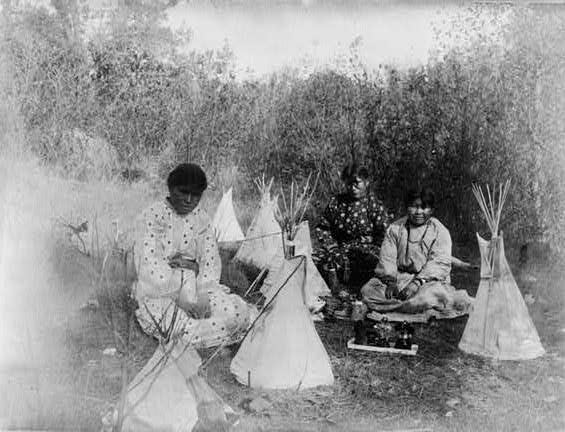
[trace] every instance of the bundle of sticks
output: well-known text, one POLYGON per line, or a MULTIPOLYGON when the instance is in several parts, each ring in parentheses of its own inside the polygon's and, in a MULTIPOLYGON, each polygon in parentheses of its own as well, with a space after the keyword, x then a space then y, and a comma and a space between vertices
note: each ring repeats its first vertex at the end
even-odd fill
POLYGON ((283 241, 283 246, 289 241, 293 241, 296 235, 298 227, 303 220, 317 186, 319 178, 319 172, 312 183, 312 175, 310 172, 302 188, 293 180, 290 187, 290 193, 287 199, 281 186, 282 206, 275 207, 275 216, 282 229, 283 241))

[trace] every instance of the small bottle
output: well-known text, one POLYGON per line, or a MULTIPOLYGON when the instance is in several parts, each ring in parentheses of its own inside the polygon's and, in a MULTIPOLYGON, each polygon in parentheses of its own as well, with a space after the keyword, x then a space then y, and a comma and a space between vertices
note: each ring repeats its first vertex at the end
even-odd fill
POLYGON ((400 326, 399 330, 399 334, 395 344, 395 348, 400 349, 411 350, 413 328, 405 320, 400 326))
POLYGON ((337 291, 339 287, 339 284, 337 274, 335 267, 331 267, 328 271, 328 275, 330 290, 333 292, 337 291))
POLYGON ((351 317, 352 321, 356 322, 357 321, 361 321, 365 318, 364 315, 364 306, 362 301, 356 300, 353 304, 351 317))
POLYGON ((354 321, 354 332, 355 336, 354 343, 358 345, 367 345, 367 332, 364 320, 354 321))
POLYGON ((348 258, 346 257, 344 260, 344 264, 343 281, 346 285, 350 280, 351 274, 350 262, 348 258))

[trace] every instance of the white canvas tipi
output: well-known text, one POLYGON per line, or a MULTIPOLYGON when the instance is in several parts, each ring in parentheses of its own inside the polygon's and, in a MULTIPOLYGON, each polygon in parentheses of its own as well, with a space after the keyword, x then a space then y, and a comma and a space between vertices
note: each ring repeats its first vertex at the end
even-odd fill
POLYGON ((504 253, 504 244, 502 235, 496 239, 489 242, 477 235, 481 257, 481 279, 475 301, 473 310, 470 315, 461 340, 459 344, 460 349, 469 353, 504 360, 523 360, 535 358, 545 354, 535 327, 531 319, 525 302, 513 277, 504 253))
POLYGON ((277 279, 282 281, 279 292, 259 317, 243 341, 238 352, 231 362, 230 370, 239 382, 254 388, 275 389, 303 389, 323 385, 332 385, 334 380, 329 357, 316 331, 310 314, 305 304, 305 282, 307 278, 307 268, 305 256, 285 260, 277 279))
MULTIPOLYGON (((128 388, 124 412, 122 431, 127 432, 172 431, 182 432, 203 431, 227 431, 238 417, 221 399, 198 373, 201 361, 196 351, 191 347, 182 348, 181 343, 167 346, 159 345, 156 351, 139 373, 135 376, 128 388)), ((118 414, 114 413, 114 423, 118 414)))
POLYGON ((234 207, 233 205, 232 188, 231 187, 223 196, 216 210, 213 220, 213 225, 216 237, 218 243, 229 242, 238 242, 244 240, 244 235, 238 222, 235 213, 234 207))
MULTIPOLYGON (((306 304, 309 308, 314 308, 319 302, 319 297, 332 295, 328 287, 311 258, 312 248, 310 233, 308 221, 304 221, 299 224, 294 240, 295 249, 294 256, 305 256, 306 264, 305 298, 306 304)), ((282 274, 281 271, 285 260, 283 255, 277 255, 273 261, 268 274, 262 286, 260 291, 266 298, 267 303, 276 292, 281 283, 280 279, 282 274)))
POLYGON ((275 217, 276 199, 271 198, 270 191, 272 180, 269 185, 260 187, 262 195, 259 211, 252 222, 246 234, 245 238, 233 259, 245 264, 252 265, 260 269, 269 268, 273 260, 277 256, 283 256, 283 246, 282 242, 281 229, 275 217))
POLYGON ((545 353, 525 303, 505 257, 503 235, 497 235, 501 209, 508 189, 508 183, 500 190, 497 210, 493 206, 491 198, 488 207, 480 189, 473 188, 494 237, 489 242, 477 235, 481 257, 481 278, 473 309, 466 325, 459 347, 463 351, 500 360, 523 360, 537 358, 545 353))

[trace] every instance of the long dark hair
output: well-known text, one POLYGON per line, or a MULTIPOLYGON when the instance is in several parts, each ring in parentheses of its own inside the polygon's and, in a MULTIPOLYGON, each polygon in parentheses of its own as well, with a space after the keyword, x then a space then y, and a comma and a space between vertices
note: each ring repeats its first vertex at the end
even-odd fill
POLYGON ((167 185, 170 191, 171 189, 177 186, 182 186, 188 189, 192 192, 201 194, 207 187, 207 179, 203 170, 199 165, 191 163, 181 163, 169 173, 167 180, 167 185))
POLYGON ((418 199, 420 199, 422 203, 422 207, 425 208, 429 207, 429 208, 433 209, 435 205, 435 194, 433 190, 429 187, 413 186, 406 191, 404 198, 404 204, 407 209, 409 205, 418 199))

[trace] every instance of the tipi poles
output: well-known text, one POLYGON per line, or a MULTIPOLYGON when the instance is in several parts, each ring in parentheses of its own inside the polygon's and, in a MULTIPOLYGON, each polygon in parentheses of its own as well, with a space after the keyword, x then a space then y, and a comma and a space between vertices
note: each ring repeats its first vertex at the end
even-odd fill
POLYGON ((262 280, 268 270, 268 267, 264 267, 260 272, 259 274, 251 284, 243 296, 244 298, 248 296, 251 291, 253 291, 262 280))
MULTIPOLYGON (((302 376, 300 379, 296 389, 296 391, 299 391, 303 382, 305 377, 308 370, 309 350, 306 351, 306 356, 305 363, 302 376)), ((307 265, 304 265, 304 269, 302 281, 301 286, 301 293, 304 304, 306 302, 305 293, 306 289, 307 273, 307 265)))
POLYGON ((303 187, 302 192, 300 192, 298 187, 293 180, 291 183, 289 200, 286 199, 284 192, 281 187, 282 203, 282 208, 275 206, 275 216, 281 226, 283 233, 283 247, 286 240, 293 241, 298 226, 302 221, 306 211, 309 206, 317 185, 319 178, 319 172, 311 185, 311 173, 310 173, 303 187))
MULTIPOLYGON (((493 275, 491 270, 491 273, 489 277, 488 289, 486 297, 486 312, 488 315, 489 305, 490 295, 494 285, 493 280, 493 275)), ((486 346, 487 336, 487 321, 486 316, 483 323, 483 347, 486 346)))
MULTIPOLYGON (((496 188, 493 188, 492 194, 489 185, 486 186, 487 197, 486 198, 481 188, 473 183, 472 187, 473 193, 479 205, 491 232, 490 246, 487 250, 487 262, 489 266, 489 277, 488 290, 486 298, 486 310, 488 311, 490 295, 494 286, 495 268, 495 261, 500 253, 499 248, 500 248, 499 231, 500 220, 503 206, 506 199, 510 184, 509 179, 505 183, 498 186, 498 193, 495 197, 495 192, 496 188)), ((487 336, 487 319, 485 318, 483 325, 483 346, 486 346, 487 336)))
POLYGON ((503 205, 506 199, 510 184, 508 179, 504 184, 500 184, 498 188, 498 197, 494 197, 494 189, 491 194, 490 186, 486 185, 487 197, 486 199, 485 196, 481 188, 473 183, 472 187, 473 193, 477 200, 491 232, 493 239, 498 237, 498 232, 503 205))

